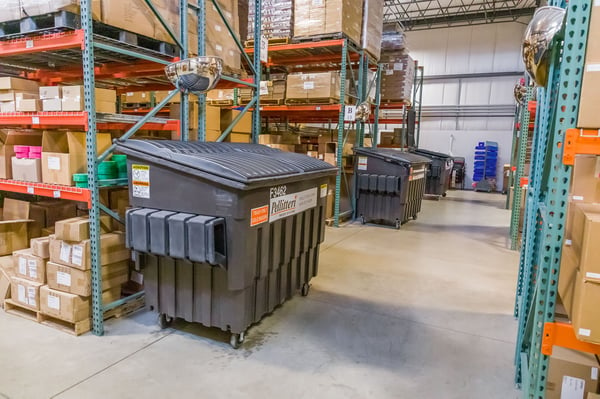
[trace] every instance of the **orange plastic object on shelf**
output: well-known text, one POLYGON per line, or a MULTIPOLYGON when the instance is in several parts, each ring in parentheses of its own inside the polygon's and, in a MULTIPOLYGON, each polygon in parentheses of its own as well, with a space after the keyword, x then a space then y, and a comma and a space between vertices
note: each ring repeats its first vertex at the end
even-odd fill
POLYGON ((544 324, 544 331, 541 350, 542 354, 550 356, 552 355, 553 347, 556 346, 580 351, 593 354, 600 355, 600 345, 585 342, 578 340, 571 324, 555 322, 549 322, 544 324))
POLYGON ((563 154, 563 163, 566 165, 574 165, 575 157, 577 154, 600 155, 600 130, 572 129, 568 129, 566 132, 563 154))

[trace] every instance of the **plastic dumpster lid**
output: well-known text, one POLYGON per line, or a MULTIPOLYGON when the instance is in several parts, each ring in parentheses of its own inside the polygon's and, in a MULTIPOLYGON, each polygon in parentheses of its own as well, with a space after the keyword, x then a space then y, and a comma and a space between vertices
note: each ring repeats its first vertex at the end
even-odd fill
POLYGON ((410 164, 431 164, 431 159, 416 154, 410 153, 404 151, 386 148, 366 148, 355 148, 355 153, 361 155, 365 155, 375 157, 397 163, 410 164))
POLYGON ((128 155, 159 163, 172 163, 185 167, 188 173, 206 177, 215 176, 246 185, 262 181, 290 177, 306 177, 306 175, 323 174, 328 175, 335 174, 337 170, 334 166, 317 159, 301 154, 285 152, 262 145, 257 144, 202 142, 188 142, 165 140, 126 140, 117 142, 117 150, 128 155))
POLYGON ((452 156, 448 154, 438 152, 425 149, 418 148, 413 150, 415 153, 424 155, 425 156, 435 157, 442 158, 452 158, 452 156))

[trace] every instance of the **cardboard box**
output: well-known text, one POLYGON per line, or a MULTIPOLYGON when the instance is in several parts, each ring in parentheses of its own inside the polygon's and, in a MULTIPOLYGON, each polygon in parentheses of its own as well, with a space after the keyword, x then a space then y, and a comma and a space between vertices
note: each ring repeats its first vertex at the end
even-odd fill
POLYGON ((19 112, 38 112, 42 110, 42 105, 40 100, 38 99, 21 99, 23 100, 16 101, 16 111, 19 112))
POLYGON ((567 314, 571 319, 575 297, 575 289, 579 263, 579 259, 573 247, 564 244, 562 251, 560 274, 558 284, 558 292, 566 311, 567 314))
POLYGON ((340 77, 339 72, 331 71, 333 72, 307 73, 293 73, 288 75, 286 88, 287 94, 287 98, 292 99, 305 99, 330 98, 339 99, 340 91, 340 77))
POLYGON ((39 95, 37 92, 26 92, 14 90, 0 90, 0 102, 14 102, 19 101, 23 99, 37 99, 39 95))
POLYGON ((585 392, 598 392, 598 371, 599 365, 594 355, 589 354, 555 346, 549 360, 546 390, 546 399, 574 398, 577 397, 584 398, 585 392))
POLYGON ((572 175, 570 190, 570 200, 579 203, 595 203, 600 202, 600 176, 597 170, 600 163, 600 157, 593 155, 576 155, 572 175))
MULTIPOLYGON (((92 294, 91 281, 91 270, 82 270, 62 265, 52 262, 47 262, 47 279, 49 288, 58 290, 81 296, 89 296, 92 294)), ((117 263, 109 264, 102 267, 102 290, 105 291, 118 286, 124 283, 128 280, 129 272, 129 260, 117 263)))
POLYGON ((102 20, 105 24, 113 26, 145 36, 154 38, 156 25, 159 23, 157 18, 143 0, 131 0, 127 1, 117 0, 102 0, 101 9, 102 20))
POLYGON ((15 157, 12 157, 12 172, 14 180, 30 182, 42 182, 41 159, 19 159, 15 157))
POLYGON ((582 341, 600 344, 600 312, 598 312, 597 305, 600 301, 600 280, 586 279, 584 273, 578 270, 577 274, 573 306, 571 317, 574 330, 578 339, 582 341))
MULTIPOLYGON (((89 239, 89 217, 76 217, 56 222, 55 227, 55 238, 59 240, 79 242, 89 239)), ((106 215, 100 215, 100 228, 101 234, 112 232, 111 226, 112 220, 110 216, 106 215)))
MULTIPOLYGON (((77 86, 62 86, 62 98, 61 102, 63 111, 83 111, 85 107, 84 102, 84 88, 81 84, 77 86)), ((102 113, 116 113, 116 91, 108 89, 95 88, 95 99, 96 111, 102 113)))
POLYGON ((7 77, 0 77, 0 90, 15 90, 27 92, 37 92, 39 86, 38 82, 31 80, 17 78, 7 77))
MULTIPOLYGON (((90 249, 90 241, 86 240, 79 242, 69 242, 57 239, 51 235, 50 240, 50 260, 55 263, 66 265, 83 270, 88 270, 91 268, 90 249)), ((120 232, 115 232, 100 235, 101 264, 104 265, 123 261, 130 258, 130 251, 125 246, 125 235, 120 232)))
POLYGON ((46 281, 46 259, 34 255, 32 249, 25 249, 23 250, 15 251, 13 254, 13 268, 14 272, 17 277, 44 284, 46 281))
POLYGON ((15 156, 14 145, 22 145, 39 146, 42 142, 42 136, 40 132, 22 129, 0 129, 0 178, 5 179, 12 179, 12 157, 15 156))
MULTIPOLYGON (((76 132, 44 131, 42 141, 42 181, 46 183, 68 185, 73 185, 72 179, 73 173, 87 173, 86 150, 86 137, 84 132, 76 132)), ((99 133, 97 136, 97 151, 98 155, 105 151, 111 144, 111 135, 107 133, 99 133)))
POLYGON ((90 297, 84 297, 56 290, 52 289, 47 286, 40 287, 40 309, 43 314, 65 321, 75 323, 89 318, 91 313, 91 301, 90 297))
POLYGON ((45 259, 50 259, 50 252, 49 248, 50 238, 48 237, 37 237, 39 238, 34 238, 30 240, 30 245, 33 255, 45 259))
POLYGON ((598 243, 600 239, 600 204, 574 204, 571 209, 572 214, 572 218, 567 235, 567 243, 571 244, 574 250, 578 255, 580 261, 579 268, 583 274, 584 278, 600 280, 600 247, 598 243))
POLYGON ((587 49, 581 90, 577 127, 581 128, 596 129, 600 128, 600 113, 598 113, 597 105, 600 101, 600 45, 597 39, 600 35, 600 5, 596 1, 591 11, 591 17, 589 29, 587 49))
POLYGON ((42 110, 46 112, 57 112, 62 111, 62 103, 61 99, 57 98, 58 99, 46 99, 42 100, 42 110))
POLYGON ((43 86, 39 87, 39 99, 44 100, 59 99, 62 97, 62 93, 61 86, 43 86))
POLYGON ((145 91, 138 91, 134 92, 129 92, 120 94, 120 99, 122 104, 143 104, 151 102, 151 92, 145 91))
POLYGON ((23 279, 16 277, 11 277, 11 299, 15 302, 23 307, 38 311, 40 307, 39 298, 39 293, 40 287, 44 284, 23 279))
POLYGON ((206 132, 206 141, 210 142, 214 142, 215 141, 220 137, 222 133, 220 129, 207 129, 206 132))
MULTIPOLYGON (((68 11, 76 14, 80 14, 80 0, 21 0, 22 17, 41 15, 51 13, 58 11, 68 11)), ((100 20, 101 7, 100 6, 101 0, 91 0, 92 16, 94 20, 100 20)))
POLYGON ((600 394, 592 393, 590 392, 586 398, 589 399, 600 399, 600 394))
MULTIPOLYGON (((252 112, 246 112, 242 118, 238 122, 234 127, 232 131, 238 133, 243 133, 250 134, 252 131, 252 112)), ((226 109, 221 109, 220 116, 220 127, 221 131, 225 130, 231 125, 233 121, 241 112, 236 110, 226 109)))
POLYGON ((0 256, 12 254, 14 251, 27 248, 28 244, 28 235, 27 226, 30 221, 29 216, 29 202, 4 198, 3 218, 0 222, 0 256))
POLYGON ((349 0, 325 0, 321 1, 309 0, 295 0, 294 5, 294 37, 303 37, 342 32, 356 44, 360 44, 361 40, 363 5, 363 1, 349 0))
POLYGON ((362 27, 361 44, 363 48, 377 60, 379 59, 381 52, 381 46, 383 31, 384 0, 364 0, 364 9, 362 27))
POLYGON ((41 225, 41 228, 54 227, 57 221, 72 218, 76 216, 76 203, 71 201, 51 200, 46 200, 30 204, 30 218, 41 225))

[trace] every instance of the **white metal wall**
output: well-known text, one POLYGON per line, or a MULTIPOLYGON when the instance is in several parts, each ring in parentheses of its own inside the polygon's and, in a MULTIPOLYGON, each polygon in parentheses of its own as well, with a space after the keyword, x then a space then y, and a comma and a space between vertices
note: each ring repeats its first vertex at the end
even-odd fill
MULTIPOLYGON (((525 25, 517 23, 502 23, 498 24, 407 32, 407 41, 411 56, 425 67, 425 76, 438 75, 458 75, 484 73, 514 72, 524 70, 520 57, 520 48, 525 25)), ((479 141, 495 141, 499 143, 498 182, 502 190, 502 164, 510 163, 513 117, 440 117, 426 117, 422 122, 420 147, 450 153, 467 158, 467 180, 466 187, 471 187, 472 180, 474 148, 479 141)), ((426 81, 424 85, 423 98, 423 106, 448 105, 507 105, 514 104, 513 92, 514 84, 519 78, 515 76, 504 77, 472 78, 467 77, 426 81)), ((394 128, 390 125, 383 125, 383 129, 394 128)))

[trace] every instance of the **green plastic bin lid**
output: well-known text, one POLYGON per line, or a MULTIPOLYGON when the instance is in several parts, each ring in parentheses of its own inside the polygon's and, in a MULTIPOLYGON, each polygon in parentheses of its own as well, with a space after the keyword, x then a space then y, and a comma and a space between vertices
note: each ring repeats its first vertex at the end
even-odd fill
POLYGON ((87 185, 87 181, 88 177, 87 174, 79 173, 81 174, 74 174, 73 177, 73 181, 76 182, 86 182, 87 185))

